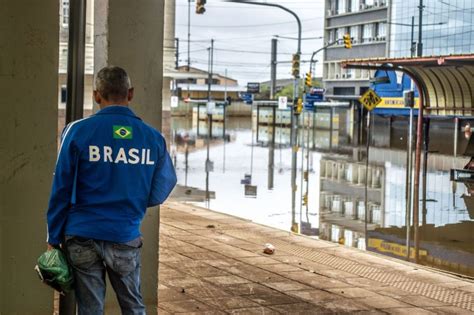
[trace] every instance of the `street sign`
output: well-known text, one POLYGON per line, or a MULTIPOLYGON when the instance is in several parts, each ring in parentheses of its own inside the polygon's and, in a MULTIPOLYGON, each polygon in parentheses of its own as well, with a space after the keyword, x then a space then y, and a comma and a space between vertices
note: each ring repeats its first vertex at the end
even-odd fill
POLYGON ((214 114, 215 109, 216 105, 216 103, 214 102, 207 102, 207 114, 210 115, 214 114))
POLYGON ((179 101, 179 100, 178 96, 171 96, 171 108, 175 108, 178 107, 179 101))
POLYGON ((257 187, 256 185, 252 185, 246 184, 244 187, 244 195, 247 197, 257 197, 257 187))
POLYGON ((324 101, 324 95, 325 89, 321 88, 312 88, 309 94, 308 92, 305 96, 305 103, 304 105, 306 110, 312 110, 314 107, 315 103, 324 101))
POLYGON ((249 93, 242 93, 241 92, 240 97, 246 104, 252 104, 253 100, 253 94, 249 93))
POLYGON ((207 160, 205 164, 205 169, 206 173, 209 172, 213 172, 214 170, 214 162, 209 160, 207 160))
POLYGON ((368 89, 359 99, 360 103, 369 111, 372 111, 382 100, 372 89, 368 89))
POLYGON ((260 83, 254 82, 248 82, 247 85, 247 93, 260 93, 260 83))
POLYGON ((278 109, 282 110, 287 109, 287 106, 288 100, 287 96, 279 96, 278 101, 278 109))

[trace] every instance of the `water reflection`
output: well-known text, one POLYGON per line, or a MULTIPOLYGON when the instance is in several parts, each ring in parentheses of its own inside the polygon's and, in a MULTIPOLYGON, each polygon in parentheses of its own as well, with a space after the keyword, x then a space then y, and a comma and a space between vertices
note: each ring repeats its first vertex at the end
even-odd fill
MULTIPOLYGON (((209 155, 214 167, 209 172, 209 191, 213 194, 209 203, 198 202, 210 208, 289 231, 296 228, 300 233, 366 250, 366 236, 369 250, 402 259, 414 255, 412 242, 409 254, 406 244, 406 146, 407 122, 405 118, 376 117, 374 121, 367 177, 365 163, 365 151, 363 147, 365 133, 356 122, 357 114, 348 109, 322 110, 315 114, 306 114, 301 118, 307 127, 299 133, 299 143, 305 147, 298 154, 298 195, 302 197, 295 213, 291 213, 291 188, 290 181, 291 163, 290 132, 287 113, 263 108, 251 118, 229 118, 212 122, 209 155), (364 186, 368 188, 368 204, 365 210, 364 186), (364 226, 367 210, 367 232, 364 226)), ((474 186, 450 181, 450 169, 463 168, 469 158, 454 155, 464 152, 467 142, 463 135, 454 132, 453 120, 446 119, 431 121, 426 180, 425 206, 420 208, 420 262, 443 269, 474 276, 474 186)), ((208 130, 208 121, 176 117, 172 119, 173 143, 179 184, 202 191, 206 189, 206 137, 208 130)))

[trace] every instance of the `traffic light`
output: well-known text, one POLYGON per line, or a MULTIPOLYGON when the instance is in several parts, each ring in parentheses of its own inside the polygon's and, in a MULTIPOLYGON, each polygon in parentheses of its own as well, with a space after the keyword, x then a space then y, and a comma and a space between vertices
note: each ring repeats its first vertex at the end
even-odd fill
POLYGON ((414 91, 404 91, 403 94, 404 101, 404 105, 407 107, 409 107, 413 108, 415 103, 414 96, 414 91))
POLYGON ((306 73, 305 81, 305 85, 308 87, 311 87, 312 85, 312 76, 311 72, 307 72, 309 73, 306 73))
POLYGON ((307 193, 303 195, 303 201, 302 199, 303 203, 302 201, 303 206, 307 206, 308 204, 308 195, 307 193))
POLYGON ((204 14, 204 13, 206 10, 204 6, 206 4, 206 0, 197 0, 196 3, 196 14, 204 14))
POLYGON ((296 104, 295 112, 296 114, 300 114, 302 112, 303 106, 303 102, 302 98, 298 98, 296 104))
POLYGON ((347 49, 351 49, 352 47, 352 40, 350 36, 350 34, 345 34, 344 36, 343 34, 344 47, 347 49))
POLYGON ((296 78, 298 78, 300 73, 300 55, 298 54, 293 54, 292 63, 292 75, 296 78))

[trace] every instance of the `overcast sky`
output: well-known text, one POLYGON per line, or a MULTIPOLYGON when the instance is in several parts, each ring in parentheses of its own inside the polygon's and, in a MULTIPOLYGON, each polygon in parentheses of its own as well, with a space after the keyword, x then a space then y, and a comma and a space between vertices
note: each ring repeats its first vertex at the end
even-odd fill
MULTIPOLYGON (((240 85, 245 85, 247 81, 258 82, 270 80, 270 62, 271 40, 274 35, 297 37, 297 24, 293 16, 281 9, 254 5, 230 3, 218 0, 207 0, 206 12, 200 16, 195 13, 195 2, 191 2, 191 66, 197 67, 207 71, 208 49, 212 37, 214 41, 214 72, 222 74, 227 70, 230 77, 238 79, 240 85)), ((271 2, 286 6, 298 15, 302 23, 302 38, 311 38, 323 36, 324 21, 324 0, 280 0, 270 1, 256 0, 263 2, 271 2)), ((176 0, 176 35, 180 40, 180 65, 185 65, 187 58, 187 42, 188 0, 176 0)), ((279 38, 278 47, 278 61, 291 61, 291 54, 296 52, 297 40, 279 38)), ((323 39, 310 39, 302 41, 302 60, 309 60, 312 52, 323 45, 323 39)), ((278 64, 277 71, 277 78, 291 78, 291 63, 278 64)), ((301 63, 301 74, 309 70, 309 63, 301 63)), ((316 71, 318 76, 322 76, 322 68, 320 63, 316 71)), ((322 60, 322 53, 316 59, 322 60)))

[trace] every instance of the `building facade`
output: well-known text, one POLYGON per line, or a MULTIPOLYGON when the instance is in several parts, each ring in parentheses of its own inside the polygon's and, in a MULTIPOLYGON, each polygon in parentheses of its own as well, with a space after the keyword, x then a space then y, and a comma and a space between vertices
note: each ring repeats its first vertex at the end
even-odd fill
POLYGON ((388 31, 387 22, 389 14, 389 2, 385 0, 325 0, 325 44, 340 40, 340 42, 326 49, 324 53, 323 80, 327 99, 357 99, 369 86, 370 73, 366 70, 343 69, 339 63, 343 60, 358 58, 371 58, 387 56, 387 47, 388 31), (350 34, 352 41, 352 49, 345 49, 342 40, 344 34, 350 34))
MULTIPOLYGON (((432 0, 423 0, 422 29, 422 49, 421 54, 424 56, 458 54, 469 53, 474 52, 474 31, 472 25, 474 21, 474 0, 452 0, 448 1, 432 0)), ((419 1, 391 0, 390 16, 389 57, 409 57, 413 53, 416 57, 419 29, 419 1), (410 46, 412 35, 413 31, 413 42, 410 46), (414 23, 412 28, 412 16, 414 23)))
MULTIPOLYGON (((64 115, 64 111, 66 104, 66 99, 68 48, 69 28, 69 0, 60 1, 59 53, 59 65, 58 100, 58 104, 60 111, 59 116, 64 115)), ((92 114, 93 100, 92 94, 93 88, 94 56, 94 0, 92 0, 87 2, 86 13, 86 25, 85 48, 85 66, 84 89, 84 112, 86 116, 92 114)))

